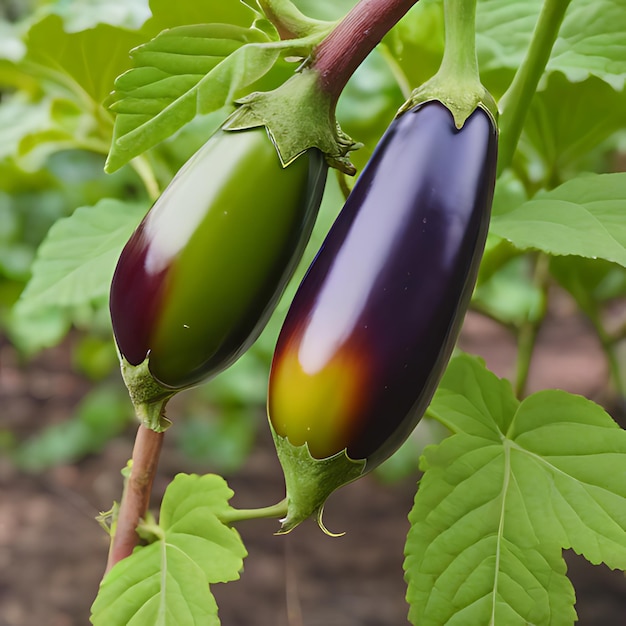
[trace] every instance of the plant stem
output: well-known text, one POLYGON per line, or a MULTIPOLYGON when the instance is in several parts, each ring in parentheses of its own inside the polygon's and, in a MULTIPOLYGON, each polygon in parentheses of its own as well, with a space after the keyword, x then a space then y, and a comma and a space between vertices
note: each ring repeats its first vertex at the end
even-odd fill
POLYGON ((139 541, 136 529, 140 521, 145 515, 148 509, 152 487, 162 446, 164 433, 156 432, 140 424, 137 434, 132 456, 132 463, 129 476, 125 484, 117 519, 114 527, 105 574, 118 562, 131 554, 139 541))
POLYGON ((438 73, 471 85, 480 84, 475 42, 475 22, 476 0, 444 0, 445 38, 445 43, 443 57, 438 73))
POLYGON ((514 390, 516 396, 520 399, 524 397, 530 369, 532 358, 540 324, 526 319, 518 330, 517 343, 516 374, 514 390))
POLYGON ((518 330, 518 343, 515 389, 515 393, 518 398, 522 398, 525 394, 533 354, 538 334, 547 313, 549 272, 549 258, 546 254, 540 253, 536 256, 533 280, 541 292, 541 302, 539 311, 531 318, 526 319, 518 330))
POLYGON ((280 502, 271 506, 254 509, 231 509, 227 512, 219 515, 220 521, 225 524, 229 524, 240 521, 255 519, 259 519, 274 518, 279 519, 287 516, 287 499, 285 498, 280 502))
POLYGON ((140 178, 151 200, 154 201, 160 196, 160 189, 152 168, 149 163, 145 155, 140 155, 131 160, 131 165, 140 178))
POLYGON ((314 52, 311 67, 319 72, 321 89, 336 102, 347 82, 357 68, 391 28, 401 19, 417 0, 361 0, 317 47, 314 52))
POLYGON ((351 193, 351 189, 347 179, 347 175, 343 172, 337 169, 335 171, 339 187, 345 202, 351 193))
POLYGON ((618 357, 615 348, 615 342, 604 326, 598 308, 594 306, 593 308, 588 308, 585 312, 595 331, 604 351, 609 369, 610 381, 615 392, 622 398, 626 397, 626 389, 622 380, 621 370, 618 357))
POLYGON ((475 41, 475 22, 476 0, 444 0, 445 47, 441 64, 435 75, 416 89, 399 111, 402 113, 422 103, 434 100, 441 102, 452 113, 457 129, 462 128, 465 122, 479 106, 491 116, 495 125, 497 117, 497 105, 480 81, 475 41))
POLYGON ((278 32, 281 40, 286 40, 305 37, 319 30, 327 30, 329 26, 328 22, 313 19, 306 16, 289 0, 258 0, 258 2, 268 20, 274 25, 278 32))
POLYGON ((379 50, 394 78, 405 99, 410 97, 412 90, 411 85, 408 78, 404 72, 400 64, 387 45, 383 44, 379 48, 379 50))
POLYGON ((524 59, 507 91, 500 100, 500 124, 501 138, 499 147, 498 168, 498 174, 510 165, 521 134, 525 119, 540 79, 544 71, 557 38, 560 27, 571 0, 545 0, 536 25, 531 42, 524 59))

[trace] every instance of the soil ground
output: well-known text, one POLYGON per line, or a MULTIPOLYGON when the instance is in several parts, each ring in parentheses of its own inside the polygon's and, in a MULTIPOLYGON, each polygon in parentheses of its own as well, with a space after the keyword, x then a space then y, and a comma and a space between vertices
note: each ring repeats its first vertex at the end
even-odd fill
MULTIPOLYGON (((274 536, 276 521, 245 522, 238 526, 249 553, 240 582, 214 586, 223 626, 400 626, 408 624, 402 568, 403 547, 417 476, 387 486, 370 476, 336 493, 326 507, 325 522, 330 529, 347 533, 335 539, 324 536, 311 521, 285 537, 274 536)), ((85 626, 106 558, 107 538, 94 519, 99 510, 108 508, 121 492, 120 470, 131 453, 134 428, 109 443, 103 453, 35 476, 19 473, 6 458, 0 460, 0 626, 85 626)), ((72 374, 65 346, 48 351, 26 366, 19 365, 10 346, 0 346, 0 426, 22 439, 48 424, 64 419, 87 388, 86 382, 72 374)), ((529 391, 554 387, 583 394, 598 401, 606 401, 606 366, 597 340, 566 300, 552 314, 542 332, 529 383, 529 391)), ((623 626, 626 622, 626 579, 622 573, 590 565, 575 554, 567 554, 569 573, 576 590, 579 621, 583 626, 623 626)), ((283 498, 282 478, 269 436, 262 427, 255 450, 238 473, 226 477, 236 494, 232 504, 242 507, 265 506, 283 498)), ((463 349, 483 356, 490 368, 500 375, 511 375, 515 351, 513 339, 507 332, 475 314, 467 319, 460 344, 463 349)), ((173 475, 182 471, 206 471, 185 461, 166 440, 153 500, 157 502, 173 475)))

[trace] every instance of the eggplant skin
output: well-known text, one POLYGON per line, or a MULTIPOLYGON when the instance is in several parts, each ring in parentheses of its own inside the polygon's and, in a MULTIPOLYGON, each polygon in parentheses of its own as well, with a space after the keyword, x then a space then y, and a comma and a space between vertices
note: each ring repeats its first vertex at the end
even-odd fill
POLYGON ((151 376, 163 387, 178 390, 197 384, 231 365, 257 338, 275 307, 302 254, 316 219, 326 180, 327 166, 320 151, 313 149, 302 155, 287 168, 282 168, 277 152, 263 127, 245 131, 229 132, 220 130, 184 165, 142 221, 122 251, 113 278, 110 294, 110 308, 113 330, 120 353, 130 365, 137 366, 147 360, 151 376))
POLYGON ((410 434, 428 406, 452 352, 473 290, 489 226, 497 159, 497 129, 489 114, 477 107, 459 131, 449 110, 436 100, 415 107, 393 120, 361 175, 297 291, 279 336, 270 373, 268 412, 273 431, 296 447, 306 443, 313 458, 323 459, 345 450, 351 459, 365 460, 368 471, 390 456, 410 434))

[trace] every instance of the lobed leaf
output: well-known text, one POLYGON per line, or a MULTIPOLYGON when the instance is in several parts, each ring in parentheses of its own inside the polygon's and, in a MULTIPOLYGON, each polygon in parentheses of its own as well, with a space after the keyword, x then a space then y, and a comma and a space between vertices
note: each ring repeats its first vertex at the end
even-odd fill
POLYGON ((164 31, 148 42, 134 49, 131 54, 135 66, 116 80, 114 92, 108 102, 110 109, 117 114, 110 153, 105 168, 109 172, 114 171, 138 155, 170 136, 198 114, 206 114, 231 104, 240 91, 260 78, 269 71, 278 57, 278 51, 262 45, 268 38, 260 30, 227 24, 202 24, 176 27, 164 31))
POLYGON ((130 66, 128 50, 142 42, 143 35, 107 24, 99 24, 95 27, 78 32, 68 33, 64 30, 62 17, 52 14, 33 25, 28 32, 26 61, 30 70, 47 78, 54 77, 60 85, 68 85, 83 108, 98 107, 112 90, 115 78, 130 66), (84 101, 86 95, 89 101, 84 101))
MULTIPOLYGON (((571 82, 583 81, 590 76, 597 76, 617 90, 623 89, 626 78, 626 41, 623 34, 626 29, 626 14, 621 0, 572 0, 566 14, 546 69, 547 73, 559 71, 565 74, 571 82)), ((477 6, 477 46, 481 70, 488 71, 506 68, 515 69, 521 64, 529 44, 542 4, 542 0, 481 0, 477 6)))
MULTIPOLYGON (((626 29, 626 14, 621 0, 573 0, 570 4, 546 69, 546 75, 561 73, 571 82, 581 82, 593 75, 617 91, 623 90, 626 77, 626 39, 622 36, 626 29)), ((476 44, 481 76, 486 86, 496 98, 503 94, 524 58, 530 43, 544 0, 478 0, 476 14, 476 44)), ((444 47, 443 18, 443 5, 437 0, 420 0, 384 39, 394 54, 393 63, 398 65, 412 87, 416 87, 435 73, 440 63, 444 47)), ((576 101, 569 100, 557 111, 565 113, 576 101)))
POLYGON ((594 76, 580 82, 572 83, 560 72, 554 72, 550 76, 544 89, 538 92, 533 99, 524 128, 524 134, 522 140, 522 149, 528 153, 525 144, 529 144, 534 152, 529 157, 543 162, 546 172, 561 175, 568 170, 591 169, 579 166, 581 159, 588 159, 590 152, 599 146, 615 133, 623 130, 626 110, 626 91, 617 92, 605 82, 594 76))
POLYGON ((478 361, 469 357, 455 358, 448 368, 428 412, 453 432, 462 432, 474 436, 500 441, 500 433, 507 430, 518 408, 519 404, 513 393, 510 382, 505 379, 499 379, 493 374, 478 366, 478 361))
POLYGON ((557 282, 573 296, 580 309, 591 319, 599 319, 599 313, 602 305, 608 301, 626 295, 626 274, 620 266, 601 260, 593 260, 580 257, 559 257, 550 258, 550 274, 557 282))
POLYGON ((626 14, 622 0, 573 0, 567 12, 547 70, 560 70, 573 82, 584 80, 589 76, 597 76, 617 90, 623 90, 626 79, 626 41, 623 35, 626 29, 626 14))
POLYGON ((38 249, 32 268, 32 276, 16 306, 16 314, 24 313, 46 307, 76 307, 106 299, 116 262, 124 244, 147 210, 146 203, 128 203, 111 199, 103 199, 94 206, 78 208, 71 216, 58 220, 50 229, 45 239, 38 249))
POLYGON ((626 225, 623 219, 623 210, 626 199, 626 173, 581 175, 550 191, 538 193, 535 197, 514 207, 511 211, 494 214, 490 228, 493 233, 511 242, 520 249, 535 248, 552 255, 576 255, 589 258, 600 258, 626 266, 626 225))
POLYGON ((131 556, 117 563, 104 579, 92 608, 91 623, 96 626, 218 626, 217 607, 209 585, 218 582, 226 582, 238 579, 246 552, 237 532, 219 522, 219 514, 229 510, 228 500, 234 495, 221 477, 214 475, 197 476, 178 474, 168 487, 162 502, 159 528, 147 527, 158 537, 150 545, 136 549, 131 556))
POLYGON ((431 413, 455 433, 441 444, 427 448, 421 463, 425 472, 410 515, 411 529, 407 538, 405 567, 411 623, 423 625, 451 624, 568 625, 575 622, 574 595, 560 550, 571 547, 595 564, 603 562, 612 568, 626 568, 626 434, 599 406, 581 397, 554 390, 539 392, 518 403, 507 383, 494 376, 477 360, 466 355, 453 359, 431 406, 431 413))

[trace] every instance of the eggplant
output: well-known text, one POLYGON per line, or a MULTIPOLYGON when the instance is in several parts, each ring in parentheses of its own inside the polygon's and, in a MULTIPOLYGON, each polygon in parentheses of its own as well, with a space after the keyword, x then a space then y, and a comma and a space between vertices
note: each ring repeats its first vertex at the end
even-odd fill
POLYGON ((198 384, 229 366, 252 344, 262 330, 300 259, 313 227, 324 190, 327 167, 322 153, 313 148, 284 168, 264 127, 250 130, 229 132, 219 129, 182 168, 145 217, 122 251, 113 278, 110 294, 110 307, 113 329, 125 371, 147 364, 148 374, 156 382, 156 390, 148 389, 155 397, 198 384))
MULTIPOLYGON (((294 450, 306 447, 313 463, 339 456, 361 463, 360 468, 345 479, 335 476, 329 483, 343 484, 381 464, 407 439, 427 408, 453 350, 474 287, 488 229, 496 173, 497 128, 490 114, 477 107, 459 130, 449 110, 439 101, 424 102, 395 118, 377 146, 298 289, 281 329, 271 368, 268 399, 269 418, 287 481, 288 499, 296 500, 294 472, 302 471, 301 455, 294 450)), ((307 507, 319 511, 323 501, 307 507)), ((323 471, 313 482, 326 480, 323 471)))

